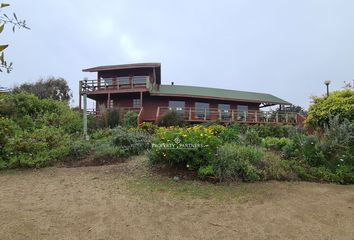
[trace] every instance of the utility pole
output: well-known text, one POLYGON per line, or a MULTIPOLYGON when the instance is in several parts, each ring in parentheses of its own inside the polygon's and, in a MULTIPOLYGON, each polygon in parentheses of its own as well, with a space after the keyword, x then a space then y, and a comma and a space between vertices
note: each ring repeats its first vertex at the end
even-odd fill
POLYGON ((83 90, 83 103, 84 107, 83 112, 83 128, 84 138, 87 140, 89 140, 89 137, 87 131, 87 87, 88 87, 87 83, 87 79, 84 79, 83 90))

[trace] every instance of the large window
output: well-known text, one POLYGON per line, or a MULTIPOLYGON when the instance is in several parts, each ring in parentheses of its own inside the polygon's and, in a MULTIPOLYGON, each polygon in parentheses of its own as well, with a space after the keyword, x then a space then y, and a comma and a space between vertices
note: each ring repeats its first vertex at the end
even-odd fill
POLYGON ((209 114, 209 103, 201 102, 196 102, 195 105, 195 117, 199 119, 207 119, 209 114))
POLYGON ((113 79, 111 78, 101 78, 100 81, 101 86, 103 87, 107 87, 112 85, 113 83, 113 79))
POLYGON ((185 106, 185 101, 169 101, 169 109, 172 110, 180 111, 184 110, 185 106))
POLYGON ((231 115, 230 108, 230 104, 218 104, 218 109, 220 112, 220 116, 221 120, 226 120, 230 118, 230 113, 231 115))
POLYGON ((141 103, 140 99, 133 99, 133 108, 140 108, 141 107, 141 103))
POLYGON ((136 86, 146 86, 147 78, 147 76, 134 76, 133 79, 133 85, 136 86))
POLYGON ((117 79, 117 83, 119 87, 126 87, 130 85, 130 82, 129 77, 118 77, 117 79))
POLYGON ((246 105, 238 105, 237 108, 237 120, 240 121, 245 121, 247 120, 248 110, 248 106, 246 105))

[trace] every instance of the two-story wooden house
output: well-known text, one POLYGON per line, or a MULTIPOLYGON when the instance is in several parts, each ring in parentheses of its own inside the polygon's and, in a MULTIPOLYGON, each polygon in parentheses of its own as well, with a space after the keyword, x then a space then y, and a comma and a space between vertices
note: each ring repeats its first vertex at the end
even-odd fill
POLYGON ((181 114, 187 121, 194 122, 202 122, 212 120, 218 120, 222 122, 267 123, 297 123, 299 116, 295 113, 286 112, 282 113, 273 113, 260 110, 261 108, 274 105, 286 106, 291 103, 269 94, 203 87, 175 85, 172 83, 168 85, 161 84, 161 63, 141 63, 137 64, 129 64, 121 65, 101 66, 85 69, 84 72, 97 72, 97 80, 84 80, 80 81, 80 110, 82 94, 86 93, 88 98, 96 101, 96 110, 99 114, 100 106, 107 108, 119 108, 125 111, 136 111, 139 115, 139 122, 148 121, 154 122, 159 120, 165 113, 171 110, 175 110, 181 114))

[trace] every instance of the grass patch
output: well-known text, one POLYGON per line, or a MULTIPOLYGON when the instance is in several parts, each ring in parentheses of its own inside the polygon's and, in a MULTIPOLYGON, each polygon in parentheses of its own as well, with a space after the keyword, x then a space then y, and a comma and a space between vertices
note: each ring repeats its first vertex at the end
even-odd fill
POLYGON ((161 199, 161 197, 169 197, 176 198, 180 200, 195 200, 200 199, 218 201, 222 202, 227 201, 242 203, 255 200, 259 200, 274 197, 274 184, 262 183, 229 183, 231 184, 224 183, 216 184, 200 181, 194 181, 186 180, 174 181, 173 179, 150 176, 145 176, 143 177, 136 177, 128 181, 128 188, 134 195, 138 195, 144 198, 153 199, 161 199))

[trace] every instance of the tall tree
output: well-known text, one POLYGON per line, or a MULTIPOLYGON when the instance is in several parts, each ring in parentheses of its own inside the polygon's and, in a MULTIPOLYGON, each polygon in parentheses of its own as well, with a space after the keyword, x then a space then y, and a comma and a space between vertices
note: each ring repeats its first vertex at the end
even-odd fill
MULTIPOLYGON (((12 30, 14 33, 16 28, 21 28, 30 29, 27 25, 25 20, 20 20, 18 19, 16 14, 14 12, 10 17, 6 14, 4 13, 0 15, 0 34, 2 33, 5 27, 5 25, 9 25, 12 26, 12 30)), ((8 47, 7 43, 6 45, 0 45, 0 72, 3 72, 4 70, 8 73, 10 73, 12 69, 12 62, 9 63, 5 60, 4 55, 4 50, 8 47)), ((2 9, 11 5, 4 3, 0 3, 0 13, 2 13, 2 9)))
POLYGON ((16 86, 12 91, 16 93, 21 92, 26 92, 31 93, 37 96, 42 99, 47 98, 51 98, 60 101, 68 101, 72 98, 72 94, 70 89, 65 79, 60 77, 58 78, 52 77, 50 77, 46 79, 39 79, 37 82, 33 83, 25 83, 19 86, 16 86))

